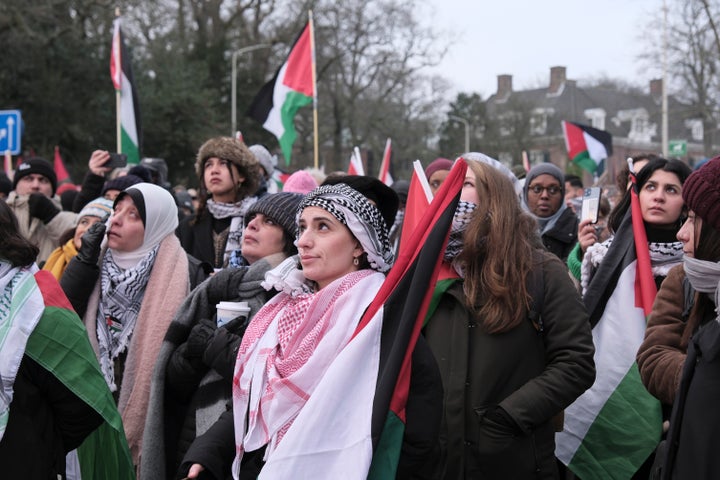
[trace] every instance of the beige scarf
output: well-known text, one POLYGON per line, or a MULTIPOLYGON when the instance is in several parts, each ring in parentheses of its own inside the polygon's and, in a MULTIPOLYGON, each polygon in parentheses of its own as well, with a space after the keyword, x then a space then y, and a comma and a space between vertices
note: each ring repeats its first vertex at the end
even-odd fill
MULTIPOLYGON (((152 372, 163 340, 177 308, 189 294, 189 275, 187 256, 173 232, 162 240, 148 283, 128 350, 119 397, 118 408, 121 414, 126 435, 135 465, 139 464, 146 413, 148 408, 152 372)), ((97 315, 100 291, 98 281, 89 300, 84 322, 89 333, 91 342, 97 355, 99 350, 96 332, 97 315)))

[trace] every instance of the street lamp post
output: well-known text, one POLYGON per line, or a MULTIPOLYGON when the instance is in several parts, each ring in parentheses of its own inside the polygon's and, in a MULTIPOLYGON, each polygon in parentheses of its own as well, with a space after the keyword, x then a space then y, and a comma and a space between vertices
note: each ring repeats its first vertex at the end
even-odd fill
POLYGON ((272 47, 268 44, 258 44, 239 49, 233 52, 231 60, 232 64, 231 95, 231 136, 235 136, 237 125, 237 107, 236 103, 237 89, 237 60, 238 56, 257 50, 272 47))
POLYGON ((448 118, 455 121, 460 122, 464 124, 465 132, 465 148, 464 152, 466 153, 470 151, 469 138, 469 123, 466 119, 456 116, 452 115, 448 115, 448 118))

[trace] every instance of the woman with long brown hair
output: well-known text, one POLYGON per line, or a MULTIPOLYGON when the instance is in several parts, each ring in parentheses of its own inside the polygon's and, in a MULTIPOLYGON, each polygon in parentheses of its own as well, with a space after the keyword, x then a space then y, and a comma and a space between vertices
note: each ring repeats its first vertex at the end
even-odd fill
POLYGON ((537 234, 537 226, 533 218, 523 212, 512 184, 506 176, 487 164, 470 160, 455 225, 464 225, 462 248, 453 258, 446 257, 463 277, 444 292, 425 329, 425 334, 442 373, 445 400, 441 442, 448 452, 445 479, 483 478, 556 478, 557 474, 554 457, 554 429, 552 420, 591 384, 594 378, 593 347, 587 315, 563 265, 558 258, 544 250, 537 234))

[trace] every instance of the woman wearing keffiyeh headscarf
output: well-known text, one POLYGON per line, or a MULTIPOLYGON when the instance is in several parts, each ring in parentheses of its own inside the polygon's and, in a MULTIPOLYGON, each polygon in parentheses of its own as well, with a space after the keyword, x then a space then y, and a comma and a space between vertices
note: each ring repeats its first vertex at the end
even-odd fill
POLYGON ((114 203, 113 213, 108 221, 105 250, 100 249, 99 241, 94 242, 96 250, 92 251, 92 242, 85 241, 88 236, 101 240, 104 224, 93 225, 84 236, 81 250, 68 266, 60 282, 84 321, 107 383, 115 395, 135 464, 138 464, 149 397, 152 371, 165 334, 176 310, 188 294, 190 282, 190 269, 187 257, 174 233, 178 223, 176 206, 172 195, 161 187, 146 182, 131 186, 119 194, 114 203))
MULTIPOLYGON (((377 207, 357 191, 342 183, 319 187, 308 194, 298 209, 298 257, 290 258, 266 274, 264 286, 281 291, 259 311, 248 326, 238 352, 233 391, 233 412, 228 412, 203 436, 198 438, 186 455, 180 474, 189 478, 227 478, 227 460, 235 457, 231 473, 237 478, 366 478, 373 453, 370 429, 374 389, 377 379, 377 350, 372 347, 379 339, 381 318, 374 318, 367 327, 356 333, 359 321, 383 283, 393 261, 386 223, 377 207)), ((422 420, 431 424, 434 415, 429 413, 422 420)), ((437 409, 438 424, 440 399, 438 394, 437 409)))

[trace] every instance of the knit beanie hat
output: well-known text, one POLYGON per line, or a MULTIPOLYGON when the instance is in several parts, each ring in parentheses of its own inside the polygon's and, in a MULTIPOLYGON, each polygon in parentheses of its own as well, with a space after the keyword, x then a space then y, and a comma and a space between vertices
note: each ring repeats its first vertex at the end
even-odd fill
POLYGON ((282 192, 266 195, 261 198, 250 207, 244 217, 246 226, 257 213, 263 214, 279 224, 290 237, 295 238, 297 234, 296 212, 305 195, 291 192, 282 192))
POLYGON ((441 170, 452 170, 453 162, 449 159, 441 157, 436 159, 427 166, 425 170, 425 174, 427 179, 431 177, 434 172, 441 170))
POLYGON ((720 156, 717 156, 706 163, 687 178, 683 185, 682 194, 683 199, 688 208, 693 211, 716 230, 720 230, 720 156))
POLYGON ((57 177, 51 164, 44 159, 38 157, 34 157, 23 161, 18 167, 14 174, 13 183, 13 189, 16 189, 19 180, 24 177, 31 174, 39 174, 47 178, 50 182, 52 186, 52 196, 54 196, 57 188, 57 177))
POLYGON ((102 188, 101 195, 105 195, 108 190, 116 190, 123 191, 133 185, 145 182, 142 178, 133 174, 129 174, 115 178, 115 179, 106 181, 102 188))
POLYGON ((270 153, 264 146, 257 144, 248 147, 249 150, 254 156, 266 173, 266 176, 271 176, 275 168, 275 162, 273 162, 273 157, 270 153))
POLYGON ((308 193, 319 186, 318 184, 313 176, 308 172, 304 170, 299 170, 290 175, 284 184, 282 190, 285 192, 294 192, 304 194, 308 193))
POLYGON ((527 203, 529 187, 533 180, 537 177, 544 174, 550 175, 558 180, 561 191, 561 197, 563 197, 564 199, 565 191, 564 175, 561 169, 552 163, 541 163, 531 168, 531 170, 527 173, 523 190, 523 200, 527 203))
POLYGON ((77 217, 78 220, 85 216, 92 216, 100 218, 101 223, 107 220, 113 209, 113 201, 102 197, 98 197, 90 202, 82 208, 77 217))

